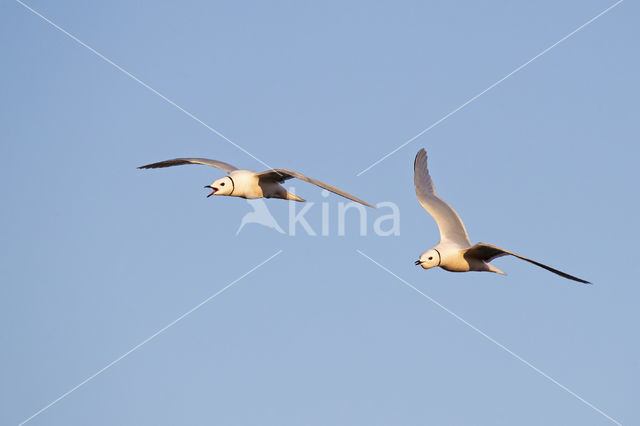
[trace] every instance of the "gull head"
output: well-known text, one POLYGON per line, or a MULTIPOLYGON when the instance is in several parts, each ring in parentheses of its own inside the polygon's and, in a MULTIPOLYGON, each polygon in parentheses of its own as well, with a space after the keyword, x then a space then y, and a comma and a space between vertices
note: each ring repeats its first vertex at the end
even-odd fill
POLYGON ((206 196, 208 197, 215 195, 229 195, 233 192, 234 186, 233 180, 229 176, 216 180, 211 184, 204 187, 212 190, 212 192, 206 196))
POLYGON ((440 255, 438 251, 434 249, 430 249, 425 252, 421 254, 419 260, 416 261, 415 264, 420 266, 425 269, 429 269, 440 265, 440 255))

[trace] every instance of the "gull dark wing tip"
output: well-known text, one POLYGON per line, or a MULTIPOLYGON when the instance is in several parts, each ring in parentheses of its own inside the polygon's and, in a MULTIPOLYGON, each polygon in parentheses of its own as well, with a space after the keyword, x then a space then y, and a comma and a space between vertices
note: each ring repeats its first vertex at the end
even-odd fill
POLYGON ((169 161, 163 161, 161 162, 154 163, 143 165, 136 168, 138 169, 150 169, 159 168, 165 165, 169 161))

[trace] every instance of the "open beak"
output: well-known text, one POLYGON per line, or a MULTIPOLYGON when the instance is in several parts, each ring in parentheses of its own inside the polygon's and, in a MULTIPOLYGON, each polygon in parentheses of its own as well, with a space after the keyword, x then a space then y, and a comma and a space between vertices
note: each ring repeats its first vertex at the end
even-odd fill
POLYGON ((415 266, 416 264, 417 266, 422 264, 423 263, 419 260, 418 260, 414 262, 415 266))
POLYGON ((211 185, 208 185, 204 186, 204 188, 208 188, 212 189, 212 191, 208 196, 207 194, 207 198, 215 194, 218 190, 217 188, 211 186, 211 185))

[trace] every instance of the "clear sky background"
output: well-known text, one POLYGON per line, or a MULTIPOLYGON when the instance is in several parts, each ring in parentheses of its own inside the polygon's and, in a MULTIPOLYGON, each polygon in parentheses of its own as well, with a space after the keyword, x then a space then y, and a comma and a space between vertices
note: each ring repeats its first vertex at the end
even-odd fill
MULTIPOLYGON (((2 130, 0 181, 0 424, 19 423, 199 303, 281 249, 277 257, 32 420, 32 425, 213 425, 534 425, 606 425, 612 422, 357 253, 358 248, 622 424, 639 424, 640 344, 638 340, 638 191, 639 5, 628 0, 360 177, 357 173, 614 3, 610 1, 265 2, 31 1, 29 5, 273 167, 291 168, 339 186, 370 202, 395 201, 401 212, 399 237, 378 237, 371 232, 373 220, 389 210, 368 212, 368 236, 359 236, 356 212, 348 215, 346 236, 337 236, 337 196, 323 197, 315 186, 293 181, 298 194, 315 203, 306 218, 319 231, 322 200, 329 205, 330 236, 284 235, 252 223, 235 236, 241 217, 251 209, 244 199, 212 197, 202 188, 223 173, 200 165, 142 172, 138 165, 181 156, 210 157, 258 171, 265 167, 18 4, 8 0, 0 3, 0 126, 2 130), (583 286, 511 257, 493 262, 509 274, 427 272, 413 265, 419 254, 439 242, 436 225, 417 202, 413 187, 413 157, 421 146, 429 152, 431 173, 439 192, 463 216, 472 240, 492 242, 594 282, 583 286)), ((288 202, 267 200, 273 216, 287 229, 288 202)))

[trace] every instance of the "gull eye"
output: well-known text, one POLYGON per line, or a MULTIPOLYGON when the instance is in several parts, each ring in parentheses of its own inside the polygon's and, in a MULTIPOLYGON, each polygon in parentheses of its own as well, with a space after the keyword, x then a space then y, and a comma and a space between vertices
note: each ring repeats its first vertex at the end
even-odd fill
POLYGON ((428 260, 432 260, 434 258, 432 256, 428 258, 428 260))
POLYGON ((219 184, 221 185, 219 186, 223 186, 226 184, 223 182, 219 184))

